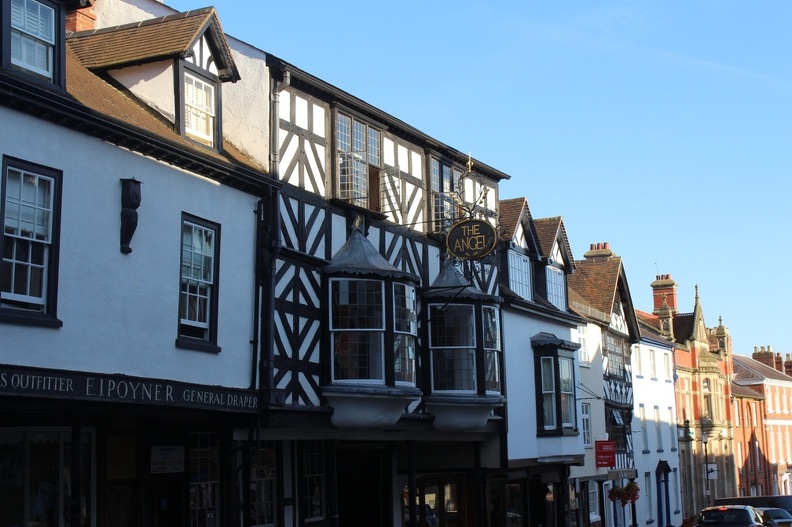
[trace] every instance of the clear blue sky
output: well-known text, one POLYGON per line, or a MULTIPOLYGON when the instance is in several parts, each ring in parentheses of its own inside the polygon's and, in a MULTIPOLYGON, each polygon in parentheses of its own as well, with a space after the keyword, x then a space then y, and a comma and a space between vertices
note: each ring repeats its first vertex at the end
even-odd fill
POLYGON ((670 274, 677 281, 681 312, 693 309, 696 283, 708 326, 716 326, 720 315, 732 334, 736 353, 750 356, 754 346, 769 345, 782 354, 792 353, 789 316, 792 251, 792 1, 784 0, 750 2, 733 0, 651 1, 506 1, 430 0, 422 2, 326 1, 287 2, 223 0, 165 0, 179 11, 215 5, 225 32, 286 61, 387 112, 460 151, 512 176, 501 188, 501 198, 527 197, 534 217, 563 216, 575 258, 581 259, 591 243, 606 242, 623 258, 635 306, 650 312, 652 305, 650 284, 657 274, 670 274))

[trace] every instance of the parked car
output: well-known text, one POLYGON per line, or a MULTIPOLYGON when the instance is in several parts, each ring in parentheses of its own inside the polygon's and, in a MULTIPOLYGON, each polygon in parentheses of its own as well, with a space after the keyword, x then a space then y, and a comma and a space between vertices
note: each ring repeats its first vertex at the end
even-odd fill
POLYGON ((763 496, 748 496, 730 497, 716 498, 714 502, 716 506, 721 505, 742 504, 757 507, 783 508, 792 514, 792 495, 767 495, 763 496))
POLYGON ((755 507, 762 517, 763 521, 767 526, 784 527, 792 527, 792 514, 788 511, 782 508, 760 507, 755 507))
POLYGON ((758 511, 749 505, 723 505, 704 508, 699 514, 696 523, 696 527, 763 527, 763 521, 758 511))

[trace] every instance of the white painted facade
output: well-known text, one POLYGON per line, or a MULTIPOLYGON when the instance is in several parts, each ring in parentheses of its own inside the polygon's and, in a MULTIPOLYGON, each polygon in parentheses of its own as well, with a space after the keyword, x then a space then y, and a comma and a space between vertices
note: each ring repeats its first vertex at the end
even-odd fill
POLYGON ((3 324, 3 362, 8 364, 102 373, 122 373, 128 375, 243 388, 250 387, 250 376, 254 281, 255 197, 77 132, 0 107, 2 154, 63 171, 57 313, 64 326, 49 330, 23 325, 3 324), (218 342, 223 351, 213 354, 177 348, 174 343, 178 332, 182 211, 221 225, 218 342), (131 243, 133 252, 125 256, 119 250, 121 179, 133 177, 142 182, 142 202, 138 210, 138 226, 131 243))
POLYGON ((636 518, 639 525, 647 525, 662 518, 662 525, 679 525, 683 522, 681 495, 681 482, 675 390, 673 343, 644 339, 632 347, 634 409, 632 426, 635 466, 638 476, 636 480, 641 489, 640 497, 636 505, 636 518))

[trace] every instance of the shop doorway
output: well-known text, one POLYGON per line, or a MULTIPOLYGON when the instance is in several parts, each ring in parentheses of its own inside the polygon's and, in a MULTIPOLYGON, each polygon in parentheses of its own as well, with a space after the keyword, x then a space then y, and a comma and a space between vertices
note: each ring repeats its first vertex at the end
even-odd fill
POLYGON ((337 498, 339 517, 342 525, 358 525, 370 527, 382 527, 392 524, 391 474, 389 450, 382 448, 364 448, 352 450, 338 448, 336 452, 338 497, 337 498))

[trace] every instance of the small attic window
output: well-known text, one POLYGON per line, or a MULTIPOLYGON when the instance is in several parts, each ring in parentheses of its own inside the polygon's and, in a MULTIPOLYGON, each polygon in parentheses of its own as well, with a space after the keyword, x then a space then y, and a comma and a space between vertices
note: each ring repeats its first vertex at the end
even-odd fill
POLYGON ((181 133, 188 139, 215 149, 220 149, 221 127, 221 73, 218 68, 221 64, 216 44, 211 44, 207 32, 195 42, 187 55, 180 63, 183 99, 181 105, 182 118, 181 133))
POLYGON ((2 2, 3 18, 9 13, 5 11, 10 8, 10 43, 4 39, 3 45, 4 51, 3 63, 47 82, 62 85, 61 68, 63 49, 63 34, 60 23, 62 14, 58 4, 44 0, 11 0, 7 2, 2 2))
POLYGON ((216 85, 186 71, 184 77, 184 133, 189 138, 211 147, 215 147, 216 99, 216 85))

